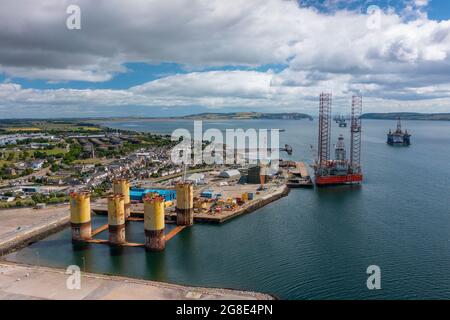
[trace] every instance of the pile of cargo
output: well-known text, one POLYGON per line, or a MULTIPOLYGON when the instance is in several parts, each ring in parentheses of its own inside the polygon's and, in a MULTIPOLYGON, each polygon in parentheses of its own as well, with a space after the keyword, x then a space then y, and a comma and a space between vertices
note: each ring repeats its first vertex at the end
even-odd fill
POLYGON ((216 194, 212 191, 203 191, 200 195, 200 197, 194 197, 194 212, 198 213, 219 214, 223 211, 232 211, 245 204, 245 203, 254 199, 254 192, 244 192, 240 197, 223 199, 220 193, 216 194))

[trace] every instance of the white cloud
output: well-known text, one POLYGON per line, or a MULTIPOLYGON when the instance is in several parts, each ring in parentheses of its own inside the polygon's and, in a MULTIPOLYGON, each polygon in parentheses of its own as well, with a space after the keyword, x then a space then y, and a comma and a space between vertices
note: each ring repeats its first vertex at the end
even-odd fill
POLYGON ((372 83, 378 81, 382 83, 384 79, 374 79, 365 84, 363 78, 356 84, 349 84, 349 75, 331 76, 317 74, 314 78, 308 79, 312 73, 300 72, 294 77, 303 80, 287 86, 284 82, 291 77, 289 68, 280 74, 269 72, 243 71, 219 71, 199 72, 170 76, 124 90, 99 89, 95 90, 87 89, 83 90, 67 89, 49 90, 27 89, 13 83, 0 83, 0 108, 4 109, 13 106, 24 107, 52 106, 77 110, 86 105, 96 108, 144 106, 151 107, 183 107, 202 106, 214 109, 232 107, 272 112, 277 111, 303 111, 316 113, 318 95, 322 90, 333 91, 335 110, 348 110, 350 96, 353 91, 362 90, 366 93, 365 104, 365 111, 387 111, 398 106, 399 101, 410 110, 423 110, 441 112, 450 109, 450 86, 442 84, 399 90, 393 78, 392 88, 387 89, 382 85, 372 83), (418 95, 428 99, 420 101, 410 98, 418 95), (378 94, 383 91, 383 95, 378 94))
MULTIPOLYGON (((220 0, 125 1, 113 0, 108 1, 4 0, 0 4, 0 70, 11 79, 19 77, 52 81, 68 81, 72 80, 98 82, 109 80, 118 72, 125 72, 124 63, 133 62, 159 63, 165 61, 179 63, 199 72, 169 76, 125 90, 76 90, 70 89, 48 90, 25 89, 10 83, 0 85, 1 104, 30 105, 105 105, 180 106, 200 105, 213 108, 238 107, 284 108, 289 109, 315 106, 316 95, 322 90, 332 90, 337 100, 344 102, 353 91, 361 90, 367 98, 368 105, 374 101, 386 108, 412 107, 417 100, 426 108, 449 111, 446 99, 450 93, 450 21, 432 22, 421 10, 428 5, 428 1, 422 0, 409 1, 403 13, 415 12, 414 19, 390 12, 381 13, 380 29, 372 30, 367 29, 367 16, 358 12, 341 11, 325 14, 311 8, 299 7, 296 1, 220 0), (259 66, 265 64, 288 64, 287 68, 279 73, 250 71, 201 71, 204 66, 259 66), (72 3, 79 4, 82 12, 82 30, 72 31, 65 28, 65 8, 72 3), (437 101, 443 105, 436 108, 437 101)), ((339 1, 330 1, 335 7, 339 1)))
POLYGON ((429 0, 415 0, 414 2, 417 7, 423 7, 428 5, 429 4, 429 0))
MULTIPOLYGON (((119 65, 126 62, 144 62, 155 63, 166 61, 190 65, 206 66, 227 65, 255 65, 285 62, 294 52, 301 17, 297 16, 298 7, 294 1, 269 0, 264 2, 251 0, 220 1, 198 0, 148 1, 139 0, 127 1, 116 0, 104 1, 91 1, 87 0, 71 1, 80 5, 82 17, 81 30, 67 30, 65 23, 66 16, 65 9, 70 1, 46 0, 37 2, 32 0, 12 0, 0 2, 0 64, 5 72, 13 76, 17 74, 31 78, 48 77, 43 79, 62 80, 72 77, 70 73, 64 76, 57 74, 51 79, 52 73, 46 70, 79 70, 83 72, 89 67, 91 71, 116 72, 119 65), (45 70, 40 75, 34 71, 27 73, 29 68, 45 70)), ((102 81, 102 78, 86 77, 86 81, 102 81)), ((79 80, 75 74, 74 80, 79 80)))

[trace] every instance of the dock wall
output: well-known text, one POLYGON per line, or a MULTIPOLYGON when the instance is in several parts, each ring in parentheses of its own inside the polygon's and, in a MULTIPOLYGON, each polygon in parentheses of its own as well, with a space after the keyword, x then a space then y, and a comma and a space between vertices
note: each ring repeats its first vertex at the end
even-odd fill
POLYGON ((0 257, 7 254, 20 249, 45 238, 52 234, 56 233, 64 229, 70 225, 70 216, 68 215, 66 216, 52 221, 47 224, 36 227, 30 230, 0 242, 0 257))

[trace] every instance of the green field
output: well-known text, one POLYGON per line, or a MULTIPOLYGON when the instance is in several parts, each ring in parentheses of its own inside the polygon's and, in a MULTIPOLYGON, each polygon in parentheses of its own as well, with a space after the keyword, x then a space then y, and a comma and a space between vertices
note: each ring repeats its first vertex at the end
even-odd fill
MULTIPOLYGON (((22 151, 14 151, 8 150, 4 152, 4 157, 0 161, 0 165, 9 164, 12 162, 18 161, 20 160, 20 156, 22 153, 22 151), (13 153, 14 157, 13 161, 7 161, 8 158, 11 153, 13 153)), ((66 149, 62 148, 53 148, 55 149, 34 150, 26 150, 26 151, 29 155, 30 156, 26 159, 28 160, 33 157, 35 152, 41 152, 45 153, 49 156, 55 155, 58 154, 64 154, 67 152, 66 149)))
POLYGON ((4 166, 6 163, 6 165, 10 165, 11 163, 11 162, 4 160, 0 160, 0 167, 4 166))
POLYGON ((96 158, 87 158, 89 159, 84 159, 76 160, 72 163, 79 164, 100 164, 103 162, 100 159, 96 158))
POLYGON ((2 130, 6 133, 15 133, 46 132, 56 132, 54 131, 63 132, 98 132, 104 130, 99 126, 85 121, 71 120, 0 120, 0 130, 2 130))
POLYGON ((67 152, 65 148, 55 148, 53 149, 38 150, 32 151, 29 153, 34 153, 36 151, 44 152, 48 155, 53 155, 62 153, 65 154, 67 152))
POLYGON ((37 132, 41 131, 41 129, 37 127, 10 127, 3 130, 6 130, 8 132, 37 132))

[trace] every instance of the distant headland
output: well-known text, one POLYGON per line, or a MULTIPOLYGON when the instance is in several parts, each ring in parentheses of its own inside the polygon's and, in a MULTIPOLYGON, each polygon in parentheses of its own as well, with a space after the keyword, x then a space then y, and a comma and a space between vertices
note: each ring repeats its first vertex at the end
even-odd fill
POLYGON ((176 117, 177 118, 188 119, 211 120, 233 119, 234 120, 238 119, 242 120, 249 119, 268 119, 291 120, 298 120, 307 119, 311 120, 313 119, 310 115, 302 113, 271 113, 249 112, 234 112, 232 113, 203 113, 190 115, 186 116, 176 117))
POLYGON ((396 112, 394 113, 366 113, 362 115, 362 119, 368 119, 391 120, 395 120, 399 118, 403 120, 427 120, 446 121, 450 121, 450 113, 425 113, 403 112, 396 112))

